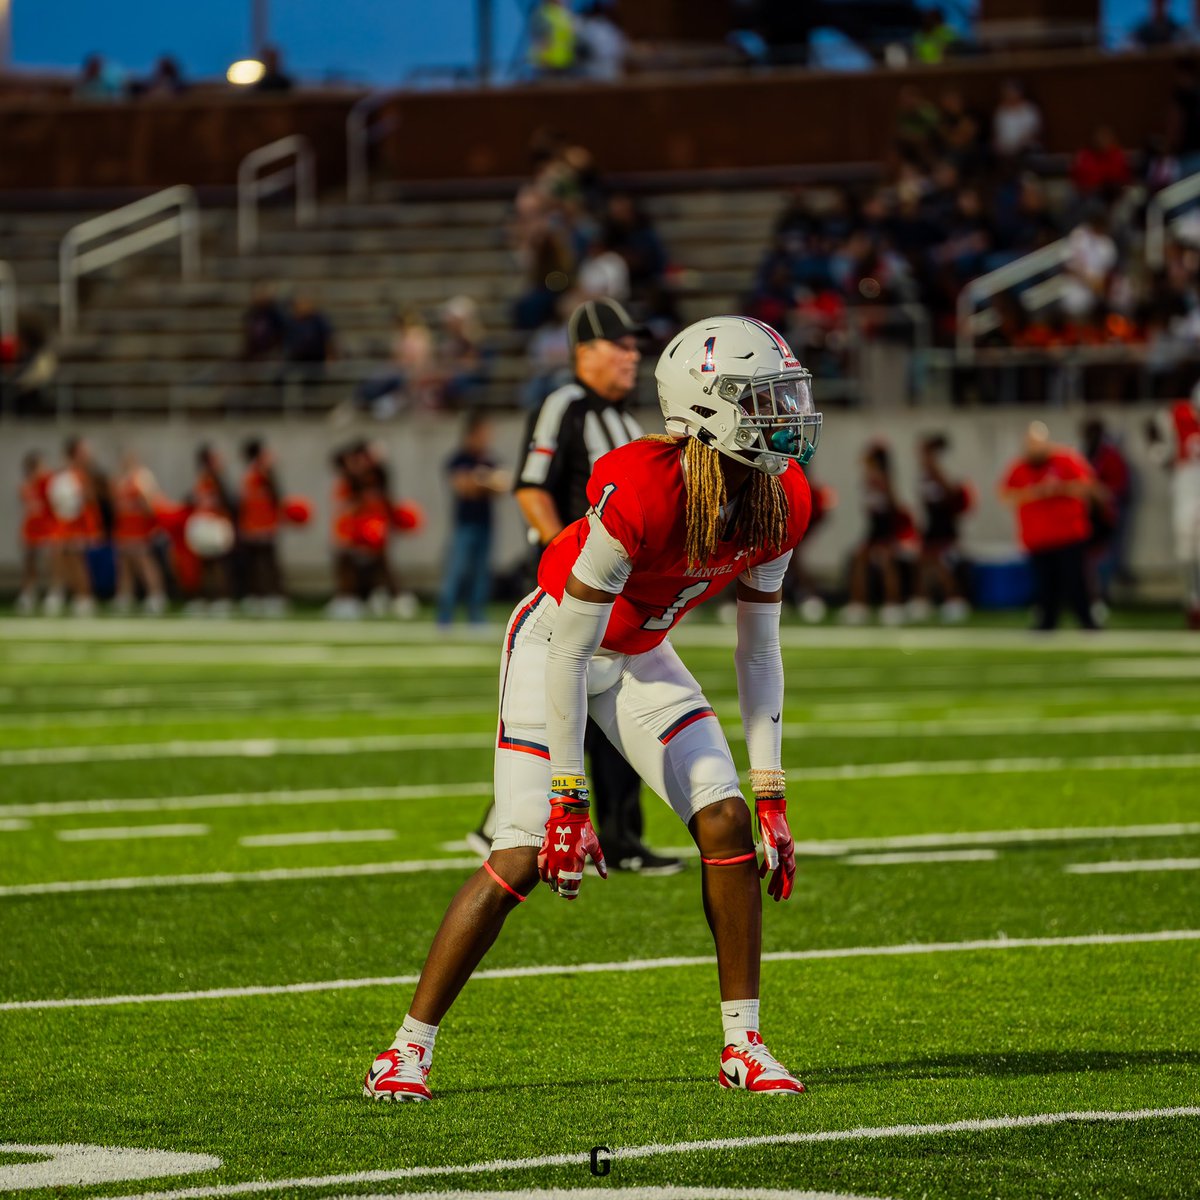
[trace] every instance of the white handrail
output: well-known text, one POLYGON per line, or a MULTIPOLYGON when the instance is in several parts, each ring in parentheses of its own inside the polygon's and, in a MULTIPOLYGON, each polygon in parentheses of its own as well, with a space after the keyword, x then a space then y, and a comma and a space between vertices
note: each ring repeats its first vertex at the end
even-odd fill
POLYGON ((1166 213, 1200 195, 1200 171, 1182 179, 1164 188, 1151 198, 1147 206, 1145 252, 1148 266, 1155 270, 1161 269, 1165 260, 1166 213))
POLYGON ((74 226, 61 240, 59 258, 60 328, 64 335, 74 332, 78 317, 78 279, 84 275, 176 237, 180 239, 182 279, 192 279, 198 274, 200 258, 199 229, 199 209, 193 187, 177 185, 74 226), (83 250, 82 246, 171 210, 174 214, 89 250, 83 250))
POLYGON ((957 342, 960 355, 967 355, 973 348, 976 336, 996 326, 995 317, 988 313, 976 314, 975 309, 977 305, 1028 280, 1057 268, 1069 259, 1071 252, 1069 239, 1063 238, 971 281, 960 292, 957 307, 957 342))
POLYGON ((309 139, 302 135, 290 135, 254 150, 241 161, 238 170, 238 198, 237 235, 239 252, 246 253, 256 247, 258 236, 258 204, 261 199, 294 185, 296 222, 302 227, 314 221, 316 210, 315 175, 315 156, 309 139), (288 159, 295 159, 292 165, 262 176, 258 174, 263 167, 288 159))
POLYGON ((7 343, 11 338, 14 343, 17 335, 17 285, 15 275, 11 266, 8 262, 0 260, 0 343, 7 343))
MULTIPOLYGON (((360 203, 366 201, 369 195, 369 145, 384 132, 371 124, 371 118, 382 106, 402 93, 396 90, 371 93, 363 97, 351 108, 346 121, 347 168, 347 195, 351 203, 360 203)), ((386 126, 386 122, 379 122, 378 126, 386 126)))

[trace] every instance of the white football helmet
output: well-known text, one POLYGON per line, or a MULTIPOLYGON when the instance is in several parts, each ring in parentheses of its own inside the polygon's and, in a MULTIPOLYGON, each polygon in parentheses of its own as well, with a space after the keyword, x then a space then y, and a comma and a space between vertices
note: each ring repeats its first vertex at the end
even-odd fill
POLYGON ((816 452, 823 416, 814 409, 810 372, 803 368, 784 339, 767 324, 744 316, 717 316, 693 324, 676 336, 661 354, 655 373, 660 404, 668 433, 686 433, 718 451, 772 476, 782 474, 791 460, 806 464, 816 452))

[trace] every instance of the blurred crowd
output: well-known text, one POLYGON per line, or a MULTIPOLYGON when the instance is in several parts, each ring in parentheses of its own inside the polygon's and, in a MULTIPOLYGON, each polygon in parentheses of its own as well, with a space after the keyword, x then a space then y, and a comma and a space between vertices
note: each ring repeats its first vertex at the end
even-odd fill
MULTIPOLYGON (((1006 83, 990 112, 976 109, 952 88, 933 99, 912 85, 900 92, 893 153, 883 184, 863 192, 796 189, 781 214, 745 306, 753 314, 790 332, 792 343, 818 377, 832 378, 846 371, 846 330, 853 319, 880 336, 910 329, 912 305, 927 312, 934 344, 954 344, 958 298, 968 282, 1065 237, 1068 253, 1052 303, 1030 307, 1029 283, 999 296, 996 321, 980 345, 1035 350, 1077 346, 1142 346, 1156 396, 1176 395, 1200 350, 1200 238, 1185 229, 1169 243, 1164 269, 1149 273, 1135 251, 1147 198, 1200 167, 1200 66, 1192 59, 1179 61, 1172 103, 1159 134, 1133 152, 1119 145, 1112 129, 1099 126, 1064 171, 1041 153, 1042 113, 1016 79, 1006 83)), ((960 380, 960 400, 969 388, 986 401, 1054 398, 1054 387, 1037 368, 975 373, 960 380)), ((1107 366, 1087 382, 1090 399, 1136 399, 1142 376, 1107 366)))

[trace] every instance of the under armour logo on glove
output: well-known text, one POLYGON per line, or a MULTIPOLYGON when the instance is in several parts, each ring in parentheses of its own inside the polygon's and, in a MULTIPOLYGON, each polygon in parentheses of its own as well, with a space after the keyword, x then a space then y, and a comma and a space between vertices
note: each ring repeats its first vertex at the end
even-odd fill
POLYGON ((578 895, 584 867, 590 857, 602 878, 607 878, 607 869, 600 843, 590 820, 587 804, 572 803, 553 793, 550 817, 546 824, 546 834, 538 855, 539 875, 560 898, 571 900, 578 895))

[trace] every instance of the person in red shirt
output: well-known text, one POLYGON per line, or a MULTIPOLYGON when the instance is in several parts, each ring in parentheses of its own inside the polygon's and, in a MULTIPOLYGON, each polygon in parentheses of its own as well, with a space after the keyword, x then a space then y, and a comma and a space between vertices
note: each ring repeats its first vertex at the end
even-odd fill
POLYGON ((430 950, 408 1013, 391 1047, 375 1058, 363 1082, 366 1097, 399 1101, 430 1100, 428 1077, 438 1025, 514 910, 541 879, 562 899, 576 898, 589 857, 603 877, 608 871, 589 814, 589 792, 583 770, 585 724, 590 713, 617 749, 686 825, 700 852, 704 906, 716 947, 724 1039, 718 1079, 723 1087, 776 1095, 801 1094, 804 1086, 767 1050, 759 1031, 762 904, 759 877, 769 873, 768 893, 778 902, 790 896, 795 873, 794 846, 787 824, 780 723, 784 687, 778 628, 783 579, 811 515, 810 489, 801 466, 814 452, 822 418, 813 408, 809 376, 778 332, 750 318, 728 316, 698 322, 669 342, 655 373, 667 434, 632 441, 598 458, 586 489, 590 510, 555 536, 540 560, 537 587, 515 609, 504 638, 495 770, 497 826, 489 858, 452 901, 430 950), (735 671, 764 855, 759 867, 750 815, 724 734, 711 706, 667 638, 686 612, 737 580, 735 671))
POLYGON ((266 615, 281 615, 286 608, 278 556, 278 537, 281 520, 282 493, 276 476, 274 455, 261 438, 249 438, 241 449, 247 466, 243 476, 238 514, 238 536, 243 558, 246 593, 244 604, 252 611, 259 611, 266 615))
POLYGON ((1133 180, 1128 158, 1118 142, 1112 129, 1107 126, 1100 126, 1094 131, 1089 145, 1080 149, 1075 156, 1071 169, 1072 182, 1083 197, 1100 196, 1107 199, 1112 199, 1133 180))
POLYGON ((49 557, 55 529, 55 520, 49 504, 47 488, 51 475, 40 452, 35 450, 26 454, 23 460, 22 479, 19 489, 19 497, 22 513, 20 537, 22 550, 22 579, 16 607, 19 614, 28 615, 35 611, 39 592, 50 566, 49 557))
MULTIPOLYGON (((96 610, 87 554, 100 544, 106 534, 101 501, 107 498, 107 481, 94 462, 89 444, 83 437, 69 437, 63 446, 67 465, 46 486, 55 517, 56 577, 72 598, 72 613, 77 616, 90 616, 96 610), (59 508, 55 507, 58 496, 67 501, 59 508)), ((46 597, 45 610, 48 614, 61 612, 63 595, 56 589, 46 597)))
POLYGON ((1189 398, 1177 400, 1164 412, 1147 423, 1146 431, 1152 457, 1171 471, 1172 511, 1172 529, 1175 551, 1182 573, 1184 606, 1188 628, 1200 631, 1200 381, 1196 382, 1189 398))
POLYGON ((140 583, 145 593, 145 611, 152 616, 165 612, 166 600, 162 573, 150 542, 158 527, 156 512, 163 507, 163 499, 154 476, 139 460, 136 454, 129 450, 124 456, 121 472, 113 486, 114 540, 116 555, 117 576, 114 610, 127 613, 132 607, 135 587, 140 583))
MULTIPOLYGON (((225 481, 222 461, 216 449, 208 444, 202 444, 196 451, 197 474, 186 502, 193 512, 220 517, 232 525, 236 515, 236 499, 225 481)), ((207 611, 215 616, 226 616, 231 612, 232 594, 232 550, 210 555, 202 555, 200 559, 200 599, 189 604, 188 611, 196 613, 207 611)))
POLYGON ((1092 533, 1087 554, 1089 587, 1094 617, 1101 624, 1108 611, 1112 578, 1124 572, 1124 545, 1132 490, 1130 464, 1100 418, 1091 418, 1081 428, 1083 452, 1096 477, 1097 489, 1090 506, 1092 533))
POLYGON ((1088 505, 1097 492, 1095 477, 1090 465, 1076 452, 1051 442, 1046 424, 1035 420, 1026 432, 1024 454, 1010 466, 1000 486, 1000 498, 1015 510, 1020 541, 1029 555, 1035 579, 1036 630, 1056 629, 1064 601, 1069 606, 1083 629, 1097 629, 1089 604, 1085 570, 1085 549, 1092 532, 1088 505))

